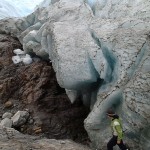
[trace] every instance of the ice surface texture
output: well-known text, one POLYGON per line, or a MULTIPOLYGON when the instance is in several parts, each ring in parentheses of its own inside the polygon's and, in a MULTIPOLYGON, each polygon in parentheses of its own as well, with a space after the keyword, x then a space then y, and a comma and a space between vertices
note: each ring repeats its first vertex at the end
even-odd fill
POLYGON ((21 17, 26 16, 33 12, 35 7, 36 7, 36 5, 40 3, 43 0, 1 0, 0 3, 0 19, 2 19, 6 17, 21 17))
POLYGON ((80 97, 85 105, 91 108, 91 112, 85 121, 85 127, 94 146, 102 149, 106 149, 106 143, 112 134, 109 131, 109 123, 106 117, 105 112, 109 107, 113 107, 123 120, 124 128, 126 130, 125 135, 126 140, 133 149, 140 150, 148 150, 150 146, 150 75, 150 0, 137 0, 133 1, 129 0, 60 0, 54 0, 47 3, 43 3, 35 12, 24 18, 20 19, 7 19, 0 23, 0 32, 10 34, 19 38, 20 41, 23 45, 25 52, 29 53, 33 53, 45 59, 50 59, 51 62, 56 73, 57 80, 60 86, 66 89, 66 92, 72 103, 79 97, 80 97), (48 4, 47 8, 45 4, 48 4))

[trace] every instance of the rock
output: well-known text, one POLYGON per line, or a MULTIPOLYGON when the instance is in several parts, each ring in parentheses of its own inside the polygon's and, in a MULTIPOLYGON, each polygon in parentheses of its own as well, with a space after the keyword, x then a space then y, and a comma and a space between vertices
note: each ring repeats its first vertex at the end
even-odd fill
POLYGON ((26 111, 19 111, 11 118, 13 122, 13 126, 16 127, 18 127, 24 124, 24 122, 25 124, 29 116, 29 113, 26 111))
POLYGON ((37 137, 22 134, 12 128, 7 128, 0 126, 0 146, 1 150, 31 150, 29 149, 36 150, 34 149, 43 150, 54 150, 52 149, 59 150, 92 150, 88 147, 80 144, 78 144, 70 140, 64 140, 46 139, 47 138, 41 139, 40 137, 36 136, 37 137))
POLYGON ((8 118, 11 119, 12 115, 12 113, 7 112, 2 115, 3 120, 4 118, 8 118))
POLYGON ((34 121, 31 117, 28 122, 30 123, 28 124, 33 124, 34 122, 34 121))
POLYGON ((67 142, 63 141, 60 141, 61 144, 65 144, 67 142))
POLYGON ((20 131, 21 133, 25 133, 26 130, 28 130, 27 125, 24 125, 20 126, 20 131))
POLYGON ((11 128, 12 126, 12 120, 8 118, 4 118, 1 122, 0 125, 2 125, 2 126, 11 128))
POLYGON ((42 122, 39 116, 37 116, 33 118, 34 122, 34 125, 37 126, 41 126, 42 124, 42 122))
POLYGON ((4 105, 5 108, 9 108, 13 106, 13 102, 11 101, 7 101, 4 105))
POLYGON ((42 131, 41 127, 37 127, 33 129, 35 134, 43 133, 42 132, 42 131))
MULTIPOLYGON (((29 65, 25 65, 21 63, 16 65, 14 65, 11 59, 14 54, 12 53, 14 49, 22 49, 20 44, 17 39, 5 34, 0 34, 0 64, 4 64, 0 71, 0 84, 3 83, 0 87, 0 102, 4 103, 7 98, 12 101, 14 105, 10 108, 13 115, 19 110, 23 110, 28 111, 33 119, 30 125, 30 117, 27 121, 25 125, 20 131, 26 134, 35 134, 33 130, 34 125, 37 126, 41 126, 42 130, 41 134, 52 139, 63 138, 71 139, 75 141, 87 144, 88 136, 83 126, 83 121, 89 112, 89 110, 84 106, 80 100, 76 101, 72 104, 70 102, 67 95, 65 94, 65 90, 58 85, 56 78, 55 73, 52 67, 52 63, 44 60, 39 57, 36 58, 41 61, 36 61, 29 65), (9 98, 12 97, 12 99, 9 98)), ((4 114, 6 110, 3 107, 3 105, 0 105, 0 114, 4 114)))

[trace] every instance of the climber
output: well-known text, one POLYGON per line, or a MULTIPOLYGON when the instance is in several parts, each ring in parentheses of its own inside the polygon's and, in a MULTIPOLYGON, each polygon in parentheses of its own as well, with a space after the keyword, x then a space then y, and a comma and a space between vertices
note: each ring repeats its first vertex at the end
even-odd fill
POLYGON ((121 150, 130 150, 128 149, 127 148, 123 142, 123 131, 121 122, 118 115, 116 114, 115 113, 112 109, 110 109, 107 111, 107 115, 111 120, 111 125, 113 136, 109 141, 107 144, 107 150, 113 150, 113 147, 117 144, 121 150))

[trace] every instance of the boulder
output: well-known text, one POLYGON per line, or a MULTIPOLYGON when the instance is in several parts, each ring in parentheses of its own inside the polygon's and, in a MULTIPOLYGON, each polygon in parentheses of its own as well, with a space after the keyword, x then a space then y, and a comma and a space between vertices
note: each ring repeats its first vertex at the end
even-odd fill
POLYGON ((26 122, 29 117, 29 113, 26 111, 19 111, 10 119, 13 121, 13 125, 14 127, 18 127, 26 123, 26 122))
POLYGON ((1 122, 0 125, 2 126, 11 128, 12 126, 12 120, 8 118, 4 118, 1 122))
POLYGON ((5 108, 9 108, 13 106, 13 102, 12 101, 9 101, 5 102, 4 106, 5 108))
POLYGON ((3 120, 4 118, 8 118, 11 119, 12 115, 12 113, 7 112, 2 115, 3 120))

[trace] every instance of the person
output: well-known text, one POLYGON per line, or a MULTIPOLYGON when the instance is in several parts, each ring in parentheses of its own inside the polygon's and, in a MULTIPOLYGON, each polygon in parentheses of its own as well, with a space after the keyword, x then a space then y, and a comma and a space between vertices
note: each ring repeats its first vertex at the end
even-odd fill
POLYGON ((118 115, 111 109, 110 108, 107 112, 107 116, 111 119, 111 127, 113 135, 113 136, 109 141, 107 144, 107 150, 113 150, 113 147, 117 144, 121 150, 128 150, 127 148, 123 142, 123 133, 122 124, 120 120, 118 115))

